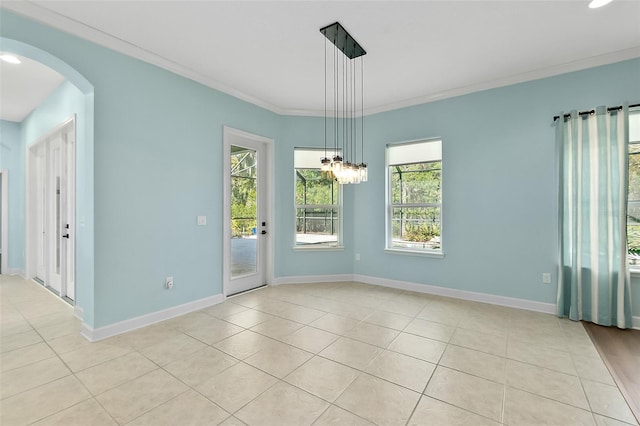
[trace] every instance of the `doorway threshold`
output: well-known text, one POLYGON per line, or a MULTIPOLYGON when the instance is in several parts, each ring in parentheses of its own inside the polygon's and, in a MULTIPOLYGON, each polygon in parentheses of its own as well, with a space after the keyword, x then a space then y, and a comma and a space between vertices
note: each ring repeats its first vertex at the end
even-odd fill
POLYGON ((263 284, 263 285, 250 289, 241 291, 228 296, 226 297, 229 298, 230 298, 248 293, 265 288, 269 284, 263 284))

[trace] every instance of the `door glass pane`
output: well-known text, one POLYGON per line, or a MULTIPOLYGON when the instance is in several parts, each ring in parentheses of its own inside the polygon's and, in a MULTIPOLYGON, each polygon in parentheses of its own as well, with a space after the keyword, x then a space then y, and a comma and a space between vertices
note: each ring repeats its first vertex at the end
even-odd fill
POLYGON ((61 240, 61 228, 60 223, 61 217, 60 188, 60 176, 56 176, 56 180, 55 207, 55 222, 56 236, 55 240, 56 252, 56 273, 59 274, 60 272, 60 260, 61 252, 60 254, 61 246, 60 248, 61 240))
POLYGON ((231 254, 231 278, 256 273, 257 271, 257 196, 257 151, 237 146, 231 146, 231 254))

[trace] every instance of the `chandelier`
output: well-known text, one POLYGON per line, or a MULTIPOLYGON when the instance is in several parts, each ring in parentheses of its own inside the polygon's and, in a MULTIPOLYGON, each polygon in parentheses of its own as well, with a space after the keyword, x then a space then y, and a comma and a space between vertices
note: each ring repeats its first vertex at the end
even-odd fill
POLYGON ((338 21, 319 30, 325 37, 324 108, 324 135, 325 155, 321 160, 321 171, 327 176, 334 179, 340 184, 357 184, 368 180, 367 164, 364 160, 363 65, 362 57, 366 52, 338 21), (331 159, 327 155, 328 142, 335 154, 331 159))

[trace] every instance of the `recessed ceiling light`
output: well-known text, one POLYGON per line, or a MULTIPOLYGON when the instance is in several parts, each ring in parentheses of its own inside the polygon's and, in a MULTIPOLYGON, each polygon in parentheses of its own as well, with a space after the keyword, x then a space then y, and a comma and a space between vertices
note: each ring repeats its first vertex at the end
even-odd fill
POLYGON ((17 57, 9 54, 2 54, 1 56, 0 54, 0 59, 8 63, 15 64, 20 64, 21 62, 17 57))
POLYGON ((601 7, 611 2, 613 0, 592 0, 589 5, 589 8, 593 8, 592 9, 601 7))

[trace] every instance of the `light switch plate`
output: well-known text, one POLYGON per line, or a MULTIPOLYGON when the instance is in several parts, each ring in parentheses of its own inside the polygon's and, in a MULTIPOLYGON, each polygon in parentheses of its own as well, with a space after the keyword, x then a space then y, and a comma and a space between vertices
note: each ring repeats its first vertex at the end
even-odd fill
POLYGON ((206 220, 206 216, 197 216, 197 225, 200 226, 205 226, 207 222, 206 220))

